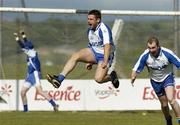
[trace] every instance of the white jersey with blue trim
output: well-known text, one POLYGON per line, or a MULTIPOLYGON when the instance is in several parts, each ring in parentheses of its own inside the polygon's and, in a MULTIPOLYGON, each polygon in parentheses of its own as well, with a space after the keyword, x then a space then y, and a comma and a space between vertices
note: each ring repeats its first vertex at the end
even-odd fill
POLYGON ((111 51, 114 52, 115 48, 113 41, 111 29, 106 25, 102 22, 100 22, 96 28, 96 30, 90 29, 89 27, 88 31, 89 47, 90 47, 97 53, 104 54, 104 46, 105 44, 109 44, 113 47, 111 47, 111 51))
POLYGON ((159 54, 157 58, 151 55, 148 49, 143 52, 135 65, 133 69, 135 71, 138 73, 140 73, 143 69, 145 65, 147 66, 150 74, 150 78, 157 82, 161 82, 165 80, 168 76, 169 75, 173 73, 173 63, 179 70, 180 68, 180 59, 170 50, 166 48, 162 47, 160 47, 159 54))

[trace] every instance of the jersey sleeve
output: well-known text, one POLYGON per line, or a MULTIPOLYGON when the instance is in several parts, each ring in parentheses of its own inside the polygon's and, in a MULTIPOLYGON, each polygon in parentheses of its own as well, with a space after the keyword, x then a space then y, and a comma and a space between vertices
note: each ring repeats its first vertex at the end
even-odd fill
POLYGON ((164 47, 163 52, 168 59, 169 61, 170 62, 175 65, 179 70, 180 68, 180 58, 178 57, 177 56, 175 53, 168 49, 165 49, 164 47))
POLYGON ((112 41, 112 33, 109 27, 104 24, 104 25, 101 26, 101 33, 103 33, 99 35, 102 35, 103 42, 104 46, 106 44, 110 44, 112 41))
POLYGON ((24 47, 25 49, 25 47, 24 43, 20 40, 18 41, 17 41, 19 46, 23 49, 24 47))
POLYGON ((134 66, 133 69, 133 70, 137 72, 138 73, 139 73, 143 70, 145 65, 146 65, 146 61, 147 61, 149 55, 149 51, 147 49, 145 52, 144 50, 144 54, 143 52, 134 66))

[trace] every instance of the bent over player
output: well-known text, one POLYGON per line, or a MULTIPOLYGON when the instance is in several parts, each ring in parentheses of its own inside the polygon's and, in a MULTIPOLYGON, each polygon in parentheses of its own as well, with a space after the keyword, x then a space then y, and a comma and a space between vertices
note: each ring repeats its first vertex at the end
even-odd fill
POLYGON ((88 48, 81 49, 81 50, 73 54, 67 62, 62 71, 59 75, 53 75, 47 74, 47 80, 56 88, 58 88, 61 84, 61 83, 70 72, 74 69, 78 62, 81 62, 86 63, 86 67, 89 71, 91 69, 93 64, 97 64, 97 67, 95 75, 95 81, 100 84, 105 82, 112 81, 113 86, 116 88, 120 87, 119 86, 119 81, 117 77, 116 71, 112 71, 110 75, 108 73, 109 67, 110 67, 114 57, 115 46, 113 42, 112 35, 112 33, 109 27, 101 21, 101 14, 99 10, 91 10, 88 14, 88 23, 89 27, 87 33, 87 34, 89 41, 88 48))
POLYGON ((137 74, 141 72, 143 70, 144 66, 147 66, 150 76, 150 81, 153 88, 159 100, 161 105, 161 109, 163 113, 166 120, 167 125, 172 125, 172 118, 169 112, 168 102, 170 104, 177 118, 178 123, 180 124, 180 108, 178 103, 175 99, 175 84, 173 72, 173 63, 179 70, 180 68, 180 59, 170 50, 166 48, 160 46, 160 44, 158 38, 154 37, 150 37, 147 42, 147 45, 148 49, 143 52, 139 58, 132 71, 131 76, 131 83, 133 84, 136 78, 137 74))
POLYGON ((41 77, 40 61, 39 60, 37 52, 34 49, 34 47, 31 41, 29 39, 28 41, 24 32, 21 32, 21 33, 23 40, 20 39, 18 33, 14 33, 15 37, 15 39, 21 48, 23 52, 27 55, 27 67, 28 65, 27 75, 24 83, 21 89, 21 95, 23 106, 24 112, 26 112, 28 111, 28 107, 27 98, 26 94, 31 87, 34 86, 35 86, 37 94, 39 94, 44 97, 44 98, 48 100, 48 101, 53 107, 54 111, 58 111, 58 106, 54 101, 47 93, 48 92, 43 91, 42 88, 40 81, 41 77))

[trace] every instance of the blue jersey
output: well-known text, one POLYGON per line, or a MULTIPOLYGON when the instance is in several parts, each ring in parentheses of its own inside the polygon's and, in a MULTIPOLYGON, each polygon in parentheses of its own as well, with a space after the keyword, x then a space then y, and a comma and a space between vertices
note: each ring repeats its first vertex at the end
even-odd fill
POLYGON ((104 45, 106 44, 110 44, 111 46, 111 52, 114 52, 115 51, 115 47, 113 42, 112 33, 109 27, 102 22, 100 22, 96 28, 95 30, 94 30, 90 28, 89 27, 88 31, 89 47, 92 48, 95 53, 103 54, 104 56, 104 45))
POLYGON ((162 47, 160 47, 159 54, 157 58, 151 55, 148 49, 143 52, 134 67, 133 70, 137 72, 138 73, 140 73, 143 69, 145 65, 147 66, 150 74, 150 78, 155 81, 157 82, 161 82, 165 80, 169 75, 173 73, 173 63, 179 70, 180 68, 180 59, 170 50, 166 48, 162 47))
POLYGON ((37 52, 34 50, 34 47, 31 41, 27 40, 23 40, 25 41, 18 41, 19 44, 24 53, 27 55, 27 60, 28 70, 28 74, 30 74, 34 72, 35 71, 36 71, 40 72, 41 68, 40 70, 40 63, 37 52))

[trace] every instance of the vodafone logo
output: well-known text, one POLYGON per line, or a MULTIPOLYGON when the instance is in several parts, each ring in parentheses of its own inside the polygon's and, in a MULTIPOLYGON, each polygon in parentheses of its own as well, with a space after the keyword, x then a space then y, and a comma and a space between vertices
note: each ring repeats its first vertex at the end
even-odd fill
POLYGON ((117 96, 119 94, 120 90, 114 89, 114 87, 107 86, 109 87, 107 89, 99 90, 95 90, 95 95, 100 99, 105 99, 111 96, 117 96))

